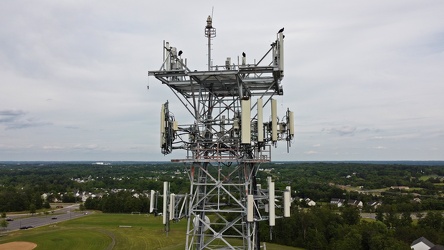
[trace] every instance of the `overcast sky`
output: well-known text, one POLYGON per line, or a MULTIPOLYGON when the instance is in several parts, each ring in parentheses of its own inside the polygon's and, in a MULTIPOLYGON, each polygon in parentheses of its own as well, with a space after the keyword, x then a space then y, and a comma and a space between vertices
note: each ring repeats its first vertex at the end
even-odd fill
POLYGON ((433 0, 303 1, 145 1, 38 1, 2 0, 0 5, 0 160, 86 160, 101 161, 124 160, 167 160, 185 157, 184 150, 165 157, 159 151, 159 116, 161 103, 170 100, 170 110, 177 114, 183 114, 181 104, 169 89, 154 78, 147 76, 147 70, 158 70, 162 63, 162 40, 184 51, 190 69, 206 70, 207 50, 204 28, 214 6, 213 23, 218 35, 213 41, 213 64, 223 64, 226 57, 236 58, 245 50, 249 62, 260 59, 275 39, 277 30, 285 26, 285 76, 283 80, 284 96, 277 98, 279 112, 283 113, 288 107, 295 112, 295 139, 288 154, 285 143, 278 144, 272 155, 274 161, 285 160, 319 161, 330 160, 444 160, 444 1, 433 0))

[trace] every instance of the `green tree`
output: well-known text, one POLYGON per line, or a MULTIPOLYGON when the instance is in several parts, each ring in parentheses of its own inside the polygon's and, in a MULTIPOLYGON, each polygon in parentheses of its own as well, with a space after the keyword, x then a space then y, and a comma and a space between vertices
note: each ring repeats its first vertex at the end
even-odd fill
POLYGON ((0 222, 0 226, 3 227, 4 230, 8 225, 10 223, 7 221, 5 220, 7 219, 2 219, 0 222))
POLYGON ((379 221, 383 222, 384 220, 384 213, 382 208, 377 208, 376 211, 376 220, 379 221))
POLYGON ((326 249, 328 244, 323 234, 317 230, 313 228, 309 228, 307 232, 306 242, 306 246, 308 249, 319 250, 326 249))
POLYGON ((33 215, 36 213, 36 205, 35 204, 31 204, 29 208, 30 213, 33 215))
POLYGON ((411 225, 413 221, 411 217, 411 213, 409 212, 403 212, 401 215, 401 217, 399 223, 402 226, 409 226, 411 225))
POLYGON ((427 212, 426 216, 418 221, 418 225, 423 228, 429 228, 433 229, 437 231, 440 231, 442 227, 444 220, 443 216, 442 216, 441 212, 435 211, 431 211, 427 212))
POLYGON ((361 218, 360 213, 358 208, 353 206, 344 206, 346 207, 342 208, 342 212, 341 215, 344 221, 349 225, 354 225, 358 224, 361 218))
POLYGON ((388 210, 386 214, 385 220, 384 221, 389 228, 393 228, 397 226, 398 226, 400 220, 395 206, 388 206, 387 209, 388 210))
POLYGON ((343 237, 344 238, 338 240, 334 245, 334 249, 349 250, 358 250, 363 249, 361 244, 362 240, 362 236, 357 230, 353 229, 343 237))
POLYGON ((43 208, 50 209, 51 207, 49 202, 47 201, 46 200, 43 204, 43 208))
POLYGON ((373 238, 373 239, 370 245, 370 246, 369 250, 411 250, 411 249, 409 245, 398 240, 392 237, 390 237, 386 235, 378 235, 373 238))
POLYGON ((388 232, 387 226, 382 222, 380 221, 372 222, 368 222, 364 221, 359 224, 360 232, 362 236, 362 245, 363 249, 370 249, 370 247, 373 243, 374 238, 377 236, 382 235, 386 235, 388 232))

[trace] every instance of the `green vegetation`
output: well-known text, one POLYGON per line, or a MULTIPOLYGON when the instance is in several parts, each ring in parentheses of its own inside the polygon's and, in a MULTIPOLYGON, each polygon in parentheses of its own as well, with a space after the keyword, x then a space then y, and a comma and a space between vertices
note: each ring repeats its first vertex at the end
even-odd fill
POLYGON ((76 229, 56 229, 52 228, 49 230, 30 230, 18 237, 13 237, 14 241, 27 241, 35 243, 38 245, 38 249, 104 249, 108 246, 111 241, 107 235, 101 232, 92 230, 76 229))
POLYGON ((267 230, 268 228, 265 224, 261 228, 261 235, 267 235, 265 241, 271 241, 279 244, 302 247, 309 249, 338 249, 345 250, 350 249, 359 250, 359 249, 366 250, 375 249, 384 250, 402 249, 409 250, 411 242, 420 237, 424 236, 436 244, 444 244, 444 219, 442 212, 430 211, 422 218, 417 220, 414 224, 410 213, 398 213, 395 211, 390 211, 386 213, 381 213, 380 217, 376 220, 360 219, 359 211, 356 207, 348 206, 343 207, 339 211, 327 206, 323 207, 315 207, 308 209, 301 209, 293 208, 292 215, 289 219, 281 220, 276 220, 276 226, 273 230, 273 239, 268 238, 267 230))
MULTIPOLYGON (((407 165, 384 163, 373 164, 367 163, 298 163, 282 162, 262 164, 257 175, 257 182, 265 187, 268 175, 272 177, 276 184, 276 190, 283 190, 287 186, 291 186, 293 201, 293 216, 287 220, 278 220, 276 227, 272 231, 272 239, 266 222, 261 225, 260 240, 310 249, 408 249, 409 243, 423 235, 436 244, 444 244, 444 220, 442 216, 444 209, 444 167, 439 165, 428 165, 411 162, 407 165), (353 207, 339 208, 329 202, 334 198, 338 199, 363 201, 362 212, 376 214, 376 220, 362 219, 353 207), (305 199, 316 201, 316 207, 309 207, 305 199)), ((88 198, 81 208, 98 210, 109 213, 147 212, 149 201, 147 197, 149 190, 161 191, 163 181, 170 181, 172 193, 186 193, 189 187, 188 177, 183 164, 161 163, 122 162, 109 165, 96 165, 89 163, 29 163, 0 163, 0 212, 4 215, 13 211, 47 211, 50 202, 58 201, 71 202, 78 202, 80 198, 79 194, 87 194, 88 198), (48 196, 46 200, 40 197, 44 193, 48 196)), ((103 238, 93 244, 103 244, 104 249, 114 242, 114 249, 145 249, 145 245, 167 249, 183 249, 185 234, 185 221, 173 224, 169 235, 166 239, 160 218, 114 214, 101 214, 90 217, 60 224, 56 227, 34 229, 27 232, 18 231, 15 237, 26 234, 30 237, 35 234, 50 235, 64 233, 67 238, 77 237, 77 231, 103 238), (135 223, 131 228, 119 228, 118 225, 126 224, 135 223), (146 237, 147 234, 155 236, 152 238, 146 237), (133 222, 130 218, 140 218, 133 222)), ((36 238, 43 246, 60 240, 46 236, 36 238)), ((88 249, 89 240, 85 235, 86 239, 77 244, 86 244, 75 247, 88 249)))
MULTIPOLYGON (((162 223, 161 217, 157 217, 144 215, 112 214, 95 213, 81 218, 56 224, 51 226, 47 226, 30 230, 14 232, 7 236, 0 238, 0 244, 15 241, 28 241, 36 243, 39 250, 64 249, 68 250, 72 249, 93 250, 107 249, 120 250, 132 249, 136 250, 151 249, 176 250, 184 249, 186 222, 185 220, 172 224, 170 232, 166 236, 162 223), (118 227, 120 226, 129 226, 127 227, 118 227)), ((273 244, 267 244, 267 249, 274 250, 296 250, 299 248, 281 246, 273 244)))

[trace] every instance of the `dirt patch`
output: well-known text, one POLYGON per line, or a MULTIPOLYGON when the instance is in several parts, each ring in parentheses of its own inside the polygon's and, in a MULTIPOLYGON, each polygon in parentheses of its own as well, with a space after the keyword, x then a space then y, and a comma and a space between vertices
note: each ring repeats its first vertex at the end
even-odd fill
POLYGON ((38 246, 37 245, 37 244, 30 242, 10 242, 8 243, 0 244, 0 250, 31 250, 38 246))

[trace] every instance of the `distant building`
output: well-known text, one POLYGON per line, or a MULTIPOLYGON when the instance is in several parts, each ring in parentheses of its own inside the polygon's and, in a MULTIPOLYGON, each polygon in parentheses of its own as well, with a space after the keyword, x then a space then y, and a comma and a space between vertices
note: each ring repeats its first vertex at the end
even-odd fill
POLYGON ((316 206, 316 202, 315 202, 309 198, 306 198, 305 201, 308 206, 313 207, 311 206, 316 206))
POLYGON ((345 199, 336 198, 332 198, 330 202, 330 204, 337 205, 337 207, 342 207, 345 203, 345 199))
POLYGON ((351 206, 355 206, 361 208, 363 207, 363 205, 362 201, 356 200, 354 200, 350 199, 347 203, 347 205, 351 206))
POLYGON ((421 199, 417 197, 412 200, 417 203, 421 203, 421 199))
POLYGON ((421 237, 412 242, 411 247, 412 250, 428 250, 432 249, 435 245, 424 237, 421 237))
POLYGON ((380 202, 376 201, 369 201, 371 202, 367 202, 367 206, 371 208, 376 208, 380 206, 381 204, 380 202))

